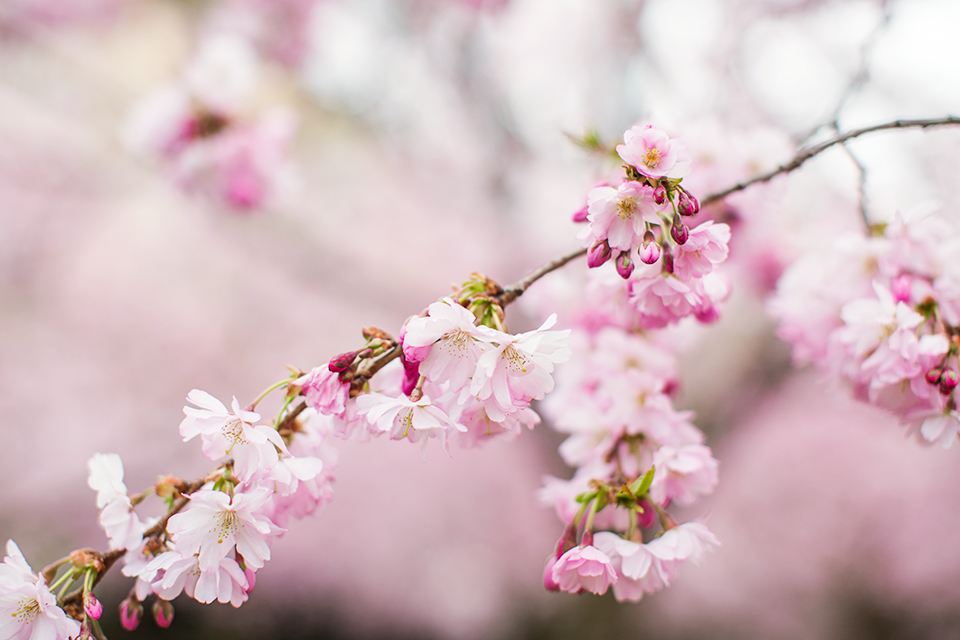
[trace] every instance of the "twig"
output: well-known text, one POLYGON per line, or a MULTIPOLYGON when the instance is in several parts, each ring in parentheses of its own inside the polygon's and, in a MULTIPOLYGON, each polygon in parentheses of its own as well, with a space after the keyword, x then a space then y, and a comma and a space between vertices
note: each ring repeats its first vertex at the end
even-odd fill
POLYGON ((573 260, 586 254, 587 250, 582 248, 566 254, 543 265, 520 280, 513 284, 505 288, 503 292, 497 296, 497 302, 503 307, 507 306, 524 293, 528 287, 547 274, 563 266, 573 260))
POLYGON ((766 182, 779 175, 794 171, 810 159, 833 146, 872 132, 894 129, 918 128, 923 129, 931 127, 954 125, 960 125, 960 117, 954 116, 947 116, 941 118, 906 120, 898 120, 853 130, 835 136, 823 142, 800 150, 792 160, 767 173, 762 174, 721 191, 707 196, 701 199, 701 205, 707 205, 722 199, 733 193, 741 191, 755 184, 766 182))

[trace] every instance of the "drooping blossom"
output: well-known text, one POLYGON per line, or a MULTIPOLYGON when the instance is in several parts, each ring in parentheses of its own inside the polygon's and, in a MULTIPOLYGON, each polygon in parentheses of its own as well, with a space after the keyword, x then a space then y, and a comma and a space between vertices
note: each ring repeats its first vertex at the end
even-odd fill
POLYGON ((555 563, 552 570, 552 578, 562 591, 576 593, 587 591, 600 595, 604 594, 610 586, 616 583, 617 577, 609 557, 595 546, 588 545, 574 547, 565 552, 555 563))

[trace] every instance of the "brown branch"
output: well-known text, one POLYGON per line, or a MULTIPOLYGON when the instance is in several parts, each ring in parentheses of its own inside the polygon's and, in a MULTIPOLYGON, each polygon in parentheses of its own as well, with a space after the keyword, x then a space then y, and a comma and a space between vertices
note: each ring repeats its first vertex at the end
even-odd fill
POLYGON ((581 248, 557 258, 543 265, 520 280, 509 286, 495 298, 501 307, 505 307, 514 301, 519 297, 535 282, 552 271, 556 270, 573 260, 586 254, 587 249, 581 248))
POLYGON ((769 172, 762 174, 721 191, 707 196, 701 199, 701 205, 707 205, 722 199, 731 194, 745 189, 755 184, 766 182, 779 175, 794 171, 810 159, 828 149, 838 144, 842 144, 861 135, 883 130, 917 128, 924 129, 932 127, 954 125, 960 125, 960 117, 952 116, 948 116, 940 118, 907 120, 898 120, 853 130, 835 136, 821 143, 799 150, 795 157, 790 161, 769 172))

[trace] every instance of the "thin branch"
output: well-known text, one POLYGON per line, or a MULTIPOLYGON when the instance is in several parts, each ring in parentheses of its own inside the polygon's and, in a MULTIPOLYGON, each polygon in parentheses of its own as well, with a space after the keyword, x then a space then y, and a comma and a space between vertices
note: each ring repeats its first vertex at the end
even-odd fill
POLYGON ((503 308, 514 301, 520 296, 535 282, 552 271, 556 270, 573 260, 586 254, 587 249, 581 248, 553 260, 540 267, 512 285, 506 287, 504 291, 497 296, 497 301, 503 308))
POLYGON ((807 161, 826 150, 836 145, 869 133, 886 130, 916 128, 924 129, 939 126, 960 125, 960 117, 954 116, 947 116, 941 118, 906 120, 898 120, 853 130, 835 136, 823 142, 800 150, 792 160, 771 171, 737 184, 722 191, 707 196, 701 199, 701 205, 708 205, 724 198, 733 193, 741 191, 755 184, 766 182, 779 175, 794 171, 807 161))

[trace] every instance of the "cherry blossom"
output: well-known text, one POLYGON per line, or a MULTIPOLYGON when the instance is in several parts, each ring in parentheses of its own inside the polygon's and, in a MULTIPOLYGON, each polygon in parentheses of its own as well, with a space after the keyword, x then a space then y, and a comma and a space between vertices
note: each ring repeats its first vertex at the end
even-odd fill
POLYGON ((622 159, 643 174, 652 177, 683 178, 690 171, 691 159, 685 143, 670 139, 665 132, 650 125, 641 126, 637 124, 624 134, 624 143, 615 148, 622 159))
POLYGON ((16 543, 9 539, 6 546, 7 554, 0 568, 0 636, 5 638, 31 640, 64 640, 79 636, 80 624, 71 618, 57 605, 56 597, 50 592, 43 577, 33 573, 16 543))
POLYGON ((609 557, 595 546, 589 545, 573 547, 562 555, 555 563, 552 570, 552 578, 562 591, 577 593, 585 590, 600 595, 604 594, 610 586, 616 583, 617 577, 609 557))

